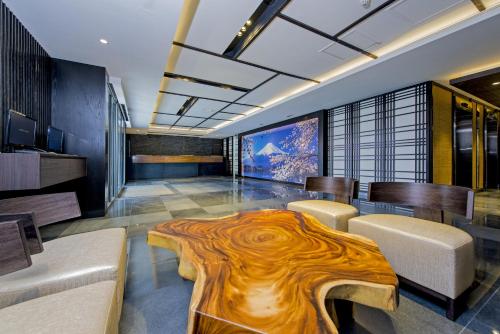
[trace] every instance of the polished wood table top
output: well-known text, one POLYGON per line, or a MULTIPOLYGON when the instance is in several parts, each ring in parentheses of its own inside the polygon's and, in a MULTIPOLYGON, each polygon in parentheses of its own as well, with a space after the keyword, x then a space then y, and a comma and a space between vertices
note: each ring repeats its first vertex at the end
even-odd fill
POLYGON ((343 299, 387 310, 395 310, 398 302, 398 280, 393 270, 374 242, 362 237, 333 230, 321 224, 310 215, 284 210, 265 210, 252 212, 243 212, 227 217, 212 219, 179 219, 157 225, 148 235, 148 245, 172 249, 179 258, 179 273, 182 277, 195 281, 188 319, 188 333, 337 333, 338 318, 331 300, 343 299))

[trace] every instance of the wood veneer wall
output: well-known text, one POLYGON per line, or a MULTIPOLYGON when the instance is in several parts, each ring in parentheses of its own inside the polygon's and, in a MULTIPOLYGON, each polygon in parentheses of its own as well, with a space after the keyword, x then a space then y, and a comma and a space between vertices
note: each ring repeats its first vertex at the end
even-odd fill
POLYGON ((51 59, 49 55, 4 3, 0 0, 0 147, 4 149, 5 137, 5 126, 9 109, 13 109, 37 120, 37 135, 36 142, 38 146, 44 148, 46 144, 47 128, 51 121, 51 59))
POLYGON ((433 110, 432 140, 433 164, 433 183, 449 185, 453 185, 453 131, 452 100, 452 92, 435 85, 432 88, 433 110))

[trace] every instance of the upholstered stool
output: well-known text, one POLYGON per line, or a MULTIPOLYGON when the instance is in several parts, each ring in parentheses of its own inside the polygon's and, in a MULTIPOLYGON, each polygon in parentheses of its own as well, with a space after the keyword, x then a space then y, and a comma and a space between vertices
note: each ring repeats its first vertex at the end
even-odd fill
POLYGON ((352 199, 357 198, 358 188, 358 181, 350 178, 332 177, 307 177, 304 187, 306 191, 318 192, 332 194, 334 197, 334 201, 324 200, 307 200, 291 202, 286 206, 288 210, 311 214, 323 224, 337 230, 347 232, 347 223, 348 219, 358 215, 358 209, 351 205, 352 199))
POLYGON ((351 205, 325 200, 305 200, 288 203, 287 208, 289 210, 310 214, 320 221, 323 224, 337 230, 347 232, 348 228, 347 225, 349 219, 358 215, 359 213, 357 208, 351 205))
POLYGON ((44 251, 31 256, 32 266, 0 277, 0 308, 2 308, 36 298, 83 286, 102 281, 109 280, 117 281, 117 292, 119 308, 121 310, 126 264, 126 231, 122 228, 113 228, 63 237, 43 243, 44 251))
POLYGON ((118 333, 118 328, 120 316, 116 295, 116 281, 104 281, 101 282, 45 296, 0 309, 0 332, 5 333, 28 334, 34 333, 45 334, 59 333, 74 334, 91 334, 118 333))

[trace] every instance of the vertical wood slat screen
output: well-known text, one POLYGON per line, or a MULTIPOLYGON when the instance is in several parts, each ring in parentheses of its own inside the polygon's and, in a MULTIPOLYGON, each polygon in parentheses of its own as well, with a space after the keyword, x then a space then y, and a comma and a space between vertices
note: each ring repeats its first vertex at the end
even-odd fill
POLYGON ((3 133, 9 109, 13 109, 37 120, 37 134, 36 143, 40 148, 45 148, 46 142, 47 129, 51 119, 51 59, 43 48, 1 0, 0 1, 0 109, 0 144, 4 142, 3 133))
POLYGON ((418 85, 331 109, 327 111, 328 131, 328 176, 352 177, 360 180, 360 192, 367 192, 369 182, 378 181, 428 182, 430 177, 428 169, 429 153, 429 117, 431 110, 430 82, 418 85))

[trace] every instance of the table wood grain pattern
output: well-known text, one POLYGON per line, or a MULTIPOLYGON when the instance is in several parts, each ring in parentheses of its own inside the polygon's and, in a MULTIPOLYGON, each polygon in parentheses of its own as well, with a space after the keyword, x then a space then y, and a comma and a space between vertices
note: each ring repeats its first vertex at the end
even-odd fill
POLYGON ((188 318, 188 333, 337 333, 338 322, 333 303, 327 302, 336 299, 343 299, 387 310, 394 310, 398 303, 398 281, 394 272, 374 242, 361 237, 333 230, 321 224, 310 215, 284 210, 264 210, 252 212, 243 212, 227 217, 212 219, 180 219, 157 225, 148 235, 148 245, 166 248, 175 251, 179 259, 179 273, 182 277, 195 281, 188 318))

